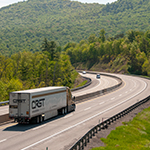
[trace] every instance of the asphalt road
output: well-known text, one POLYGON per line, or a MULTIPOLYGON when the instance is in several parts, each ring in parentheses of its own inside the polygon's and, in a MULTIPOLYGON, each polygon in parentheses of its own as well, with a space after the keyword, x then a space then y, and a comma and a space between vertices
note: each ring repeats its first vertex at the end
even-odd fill
POLYGON ((73 144, 89 130, 94 126, 100 122, 110 117, 140 100, 148 96, 150 89, 150 80, 145 79, 141 78, 122 75, 116 75, 120 77, 125 82, 124 86, 117 90, 111 93, 77 104, 76 111, 73 112, 66 115, 60 116, 37 125, 19 125, 16 123, 11 123, 0 127, 0 150, 24 150, 28 149, 33 150, 44 150, 48 147, 49 150, 68 150, 72 144, 73 144))
POLYGON ((99 79, 97 79, 95 74, 84 74, 80 73, 80 75, 90 78, 92 80, 92 84, 82 89, 72 92, 73 95, 78 96, 79 96, 95 92, 106 88, 111 87, 118 84, 119 83, 117 79, 107 76, 101 75, 101 78, 99 79))
MULTIPOLYGON (((92 84, 87 87, 83 89, 82 89, 72 92, 73 96, 79 96, 84 94, 91 93, 97 90, 100 90, 105 88, 110 87, 117 84, 119 82, 115 79, 110 77, 105 76, 101 76, 101 79, 96 79, 96 75, 92 75, 79 73, 83 76, 84 76, 88 77, 92 79, 92 84)), ((6 106, 1 106, 0 109, 0 115, 8 114, 9 113, 9 109, 8 105, 6 106)))

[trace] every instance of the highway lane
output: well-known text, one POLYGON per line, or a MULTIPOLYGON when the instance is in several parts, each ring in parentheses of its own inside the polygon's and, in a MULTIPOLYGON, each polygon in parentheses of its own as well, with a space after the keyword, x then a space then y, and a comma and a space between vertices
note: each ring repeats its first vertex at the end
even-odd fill
MULTIPOLYGON (((110 87, 117 84, 118 82, 117 80, 111 77, 103 76, 101 76, 101 79, 96 79, 96 75, 92 75, 86 74, 83 75, 84 74, 80 73, 81 75, 88 77, 92 79, 92 84, 87 87, 83 89, 80 89, 76 91, 72 92, 73 96, 79 96, 85 94, 95 92, 93 91, 103 89, 109 87, 110 87)), ((9 107, 7 106, 1 106, 0 109, 0 115, 8 114, 9 112, 9 107)))
POLYGON ((0 109, 0 115, 8 114, 9 113, 9 109, 7 108, 9 108, 7 104, 6 106, 1 106, 0 109))
POLYGON ((52 150, 66 150, 89 130, 103 119, 106 119, 135 103, 141 99, 149 95, 150 87, 150 80, 142 79, 137 77, 133 77, 122 75, 117 75, 124 80, 125 84, 122 88, 118 90, 103 96, 96 98, 90 100, 82 103, 77 104, 77 108, 76 111, 63 116, 57 117, 53 119, 44 122, 39 125, 23 125, 11 124, 0 127, 0 145, 1 143, 0 149, 15 150, 20 149, 24 150, 26 149, 39 150, 43 149, 43 150, 47 147, 52 150))
POLYGON ((106 88, 111 87, 118 84, 119 83, 117 79, 107 76, 101 75, 101 78, 100 79, 96 79, 96 75, 94 74, 84 74, 80 73, 80 75, 90 78, 91 78, 92 82, 92 83, 91 85, 86 87, 87 88, 84 88, 79 91, 75 91, 74 90, 73 95, 78 96, 79 96, 90 93, 98 91, 106 88))

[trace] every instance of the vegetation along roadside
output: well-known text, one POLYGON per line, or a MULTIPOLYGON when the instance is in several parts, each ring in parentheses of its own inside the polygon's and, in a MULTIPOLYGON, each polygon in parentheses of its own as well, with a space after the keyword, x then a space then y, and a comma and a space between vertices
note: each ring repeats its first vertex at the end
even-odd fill
POLYGON ((135 109, 133 110, 128 114, 112 123, 113 124, 109 125, 107 129, 102 130, 96 134, 95 135, 90 141, 84 149, 85 150, 149 150, 150 148, 150 122, 150 114, 150 110, 149 105, 150 107, 150 101, 147 101, 147 102, 141 105, 135 109))
POLYGON ((20 90, 30 89, 43 87, 52 86, 67 86, 71 88, 74 88, 79 84, 83 82, 84 85, 84 80, 75 70, 70 61, 69 56, 59 51, 60 47, 58 47, 56 43, 54 41, 50 41, 44 40, 41 48, 41 52, 39 52, 33 53, 28 51, 20 52, 17 53, 10 56, 11 57, 0 55, 0 101, 5 101, 9 99, 9 92, 20 90))

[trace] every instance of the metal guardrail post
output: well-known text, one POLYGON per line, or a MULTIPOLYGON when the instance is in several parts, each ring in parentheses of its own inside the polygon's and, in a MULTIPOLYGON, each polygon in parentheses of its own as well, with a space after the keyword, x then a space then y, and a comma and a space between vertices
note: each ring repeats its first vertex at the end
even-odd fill
POLYGON ((101 131, 101 127, 99 123, 98 128, 100 129, 97 131, 101 131))
POLYGON ((88 131, 88 141, 87 139, 88 144, 90 140, 90 136, 89 135, 90 135, 88 131))
MULTIPOLYGON (((105 123, 107 128, 108 124, 112 124, 110 123, 116 121, 116 119, 118 119, 122 117, 123 116, 124 116, 129 113, 134 109, 141 105, 142 104, 148 101, 149 99, 150 101, 150 96, 148 96, 148 97, 135 104, 134 104, 128 108, 115 115, 108 119, 104 121, 103 122, 103 118, 101 123, 100 123, 96 126, 90 130, 83 138, 85 139, 85 144, 86 142, 86 136, 87 134, 88 139, 87 140, 89 143, 89 139, 93 137, 91 136, 96 134, 95 133, 98 131, 98 127, 99 128, 99 132, 103 127, 105 130, 105 123), (95 132, 95 129, 97 131, 95 132), (92 133, 93 131, 93 134, 92 133)), ((77 145, 79 141, 75 144, 76 145, 77 145)), ((118 84, 116 87, 119 86, 118 84)), ((101 92, 98 93, 101 94, 101 92)), ((71 148, 70 150, 72 150, 71 148)))
POLYGON ((92 138, 92 129, 90 132, 90 138, 92 138))
POLYGON ((79 150, 80 150, 81 146, 80 140, 78 146, 79 146, 79 150))
POLYGON ((84 145, 86 148, 87 144, 87 135, 85 135, 85 141, 84 145))
POLYGON ((84 149, 84 139, 83 137, 81 141, 82 143, 82 148, 81 146, 82 150, 84 149))
MULTIPOLYGON (((89 139, 93 137, 91 136, 95 136, 95 133, 97 133, 99 127, 99 132, 102 128, 103 129, 107 128, 108 124, 116 120, 117 119, 118 119, 130 112, 138 106, 149 100, 150 100, 150 95, 148 98, 144 99, 141 101, 133 105, 117 114, 108 119, 104 121, 103 122, 103 118, 102 117, 102 122, 97 125, 93 128, 84 136, 76 143, 73 147, 76 145, 80 146, 79 147, 79 150, 80 150, 81 146, 81 143, 79 142, 82 142, 82 150, 85 148, 83 147, 87 145, 87 142, 91 141, 89 139)), ((72 150, 74 149, 69 149, 72 150)), ((75 150, 77 150, 76 148, 75 150)))

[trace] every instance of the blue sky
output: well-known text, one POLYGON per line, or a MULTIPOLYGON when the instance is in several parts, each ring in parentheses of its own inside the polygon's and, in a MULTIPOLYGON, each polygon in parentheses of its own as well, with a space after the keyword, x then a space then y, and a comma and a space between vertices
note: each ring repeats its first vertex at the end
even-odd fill
MULTIPOLYGON (((108 2, 111 3, 117 0, 77 0, 75 1, 79 1, 83 3, 95 3, 93 2, 103 4, 107 4, 108 2)), ((24 0, 0 0, 0 8, 8 5, 22 1, 24 0)))

